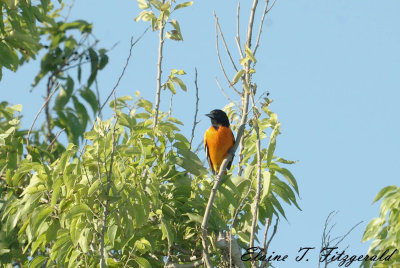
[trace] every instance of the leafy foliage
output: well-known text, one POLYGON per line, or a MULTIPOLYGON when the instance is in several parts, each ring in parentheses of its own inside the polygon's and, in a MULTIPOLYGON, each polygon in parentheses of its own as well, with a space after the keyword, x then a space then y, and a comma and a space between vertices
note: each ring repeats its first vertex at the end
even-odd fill
MULTIPOLYGON (((388 256, 396 249, 400 249, 400 213, 399 209, 400 205, 400 188, 393 185, 384 188, 378 193, 373 202, 376 202, 382 199, 379 217, 372 219, 367 226, 363 236, 363 242, 373 239, 368 251, 368 256, 379 255, 388 250, 388 256)), ((362 266, 365 267, 374 267, 378 268, 389 267, 397 267, 400 263, 400 256, 397 251, 388 261, 383 262, 379 261, 375 262, 374 261, 364 262, 362 266)))
POLYGON ((41 47, 39 43, 41 34, 37 24, 51 23, 54 15, 49 13, 53 7, 52 3, 49 1, 37 1, 33 3, 30 1, 0 1, 0 9, 2 12, 0 23, 0 81, 2 77, 2 68, 4 67, 15 72, 20 64, 36 56, 41 47))
MULTIPOLYGON (((41 61, 41 68, 34 81, 33 87, 37 87, 40 81, 47 76, 47 81, 46 85, 47 97, 51 97, 51 91, 59 91, 54 102, 47 105, 52 107, 53 113, 47 112, 48 133, 44 137, 51 140, 55 136, 50 132, 55 128, 64 129, 70 142, 77 144, 81 141, 90 121, 90 115, 87 108, 90 107, 94 118, 100 108, 99 97, 93 89, 98 72, 104 68, 108 62, 107 50, 103 48, 97 49, 96 45, 98 41, 92 38, 91 33, 92 29, 92 25, 83 20, 79 20, 71 22, 64 22, 60 21, 44 28, 43 32, 47 37, 49 44, 46 46, 47 50, 41 61), (87 80, 83 80, 82 73, 87 73, 87 80), (86 64, 90 64, 90 69, 85 67, 86 64)), ((62 151, 55 149, 56 155, 62 151)), ((61 146, 58 142, 56 148, 61 146)), ((40 138, 36 136, 36 141, 40 138)))

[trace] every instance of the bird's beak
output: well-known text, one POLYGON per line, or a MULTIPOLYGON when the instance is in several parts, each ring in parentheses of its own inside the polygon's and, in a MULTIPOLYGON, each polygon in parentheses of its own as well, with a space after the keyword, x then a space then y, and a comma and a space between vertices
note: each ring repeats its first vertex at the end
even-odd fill
POLYGON ((211 114, 205 114, 206 116, 212 119, 214 119, 214 116, 211 114))

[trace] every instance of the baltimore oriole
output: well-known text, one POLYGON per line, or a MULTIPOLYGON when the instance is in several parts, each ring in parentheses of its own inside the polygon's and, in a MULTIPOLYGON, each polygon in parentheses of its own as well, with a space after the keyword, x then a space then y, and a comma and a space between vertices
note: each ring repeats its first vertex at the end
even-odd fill
MULTIPOLYGON (((225 112, 218 109, 216 109, 205 115, 211 119, 212 126, 205 131, 204 140, 204 146, 206 153, 207 159, 209 163, 211 169, 214 174, 218 173, 221 165, 227 154, 229 150, 235 143, 235 139, 233 134, 230 128, 230 123, 228 118, 225 112)), ((232 162, 231 160, 227 167, 228 171, 230 169, 232 162)))

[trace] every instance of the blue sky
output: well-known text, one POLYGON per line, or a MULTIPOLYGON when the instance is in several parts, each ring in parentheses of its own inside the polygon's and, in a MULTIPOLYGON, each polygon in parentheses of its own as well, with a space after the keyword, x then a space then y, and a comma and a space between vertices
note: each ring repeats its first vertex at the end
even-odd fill
MULTIPOLYGON (((368 221, 378 215, 379 204, 370 205, 380 188, 397 183, 400 170, 400 129, 398 120, 400 92, 400 32, 399 1, 343 0, 331 1, 311 0, 279 1, 267 16, 260 46, 257 53, 257 72, 254 77, 259 89, 268 91, 274 101, 270 108, 278 114, 282 130, 277 142, 277 155, 300 162, 290 167, 299 182, 301 211, 286 206, 288 221, 281 221, 277 234, 269 250, 289 255, 288 261, 277 263, 274 267, 317 267, 317 255, 325 219, 331 211, 338 210, 334 234, 342 235, 360 221, 364 221, 348 238, 342 245, 351 254, 364 254, 370 243, 361 244, 361 238, 368 221), (296 263, 294 259, 300 247, 317 247, 310 255, 310 261, 296 263)), ((173 114, 184 122, 183 133, 190 137, 195 104, 194 68, 197 67, 199 74, 200 101, 199 114, 202 120, 196 129, 195 144, 199 143, 209 122, 203 115, 213 109, 225 106, 228 102, 217 88, 214 76, 218 77, 225 89, 229 91, 218 65, 215 47, 215 29, 213 10, 217 13, 226 38, 234 55, 238 59, 234 38, 236 29, 236 1, 220 0, 216 1, 195 1, 193 6, 175 13, 175 18, 180 22, 184 42, 166 41, 165 46, 165 74, 172 68, 184 69, 187 73, 184 80, 188 86, 188 93, 179 91, 175 97, 173 114)), ((135 23, 134 19, 140 11, 135 0, 110 1, 86 0, 76 2, 71 12, 71 19, 84 19, 94 24, 94 32, 102 47, 110 48, 118 42, 117 46, 110 52, 110 62, 106 69, 100 73, 99 84, 103 101, 112 89, 121 72, 128 53, 130 36, 138 37, 146 27, 145 22, 135 23)), ((157 35, 149 31, 134 48, 130 64, 117 92, 118 96, 131 95, 138 89, 146 99, 154 101, 157 49, 157 35)), ((0 85, 0 99, 23 104, 24 127, 28 128, 43 101, 44 89, 43 84, 29 94, 29 86, 38 70, 39 62, 32 62, 20 68, 17 73, 5 72, 0 85)), ((241 28, 243 41, 250 7, 246 0, 241 2, 241 28)), ((164 91, 162 95, 161 110, 168 110, 170 94, 164 91)), ((233 78, 234 71, 229 68, 228 75, 233 78)), ((229 94, 232 99, 239 100, 234 94, 229 94)), ((261 0, 259 7, 259 12, 264 4, 261 0)))

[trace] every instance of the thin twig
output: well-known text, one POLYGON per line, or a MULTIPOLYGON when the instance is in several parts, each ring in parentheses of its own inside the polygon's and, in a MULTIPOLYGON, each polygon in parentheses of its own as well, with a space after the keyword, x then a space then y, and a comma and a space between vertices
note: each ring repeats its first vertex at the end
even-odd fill
POLYGON ((226 93, 218 80, 216 76, 215 79, 218 87, 222 93, 229 102, 234 104, 238 110, 239 109, 240 109, 235 102, 231 99, 230 98, 226 93))
POLYGON ((229 49, 226 42, 222 31, 217 17, 214 11, 214 15, 216 22, 217 28, 220 34, 226 51, 232 64, 237 73, 239 71, 232 57, 229 49))
POLYGON ((255 46, 253 53, 255 55, 258 48, 261 35, 264 22, 265 17, 266 13, 267 15, 268 9, 269 0, 266 0, 265 3, 265 5, 260 23, 259 29, 255 46))
POLYGON ((240 29, 239 31, 240 23, 240 18, 239 20, 240 12, 240 2, 238 2, 237 13, 237 33, 236 38, 235 38, 239 53, 241 58, 245 58, 243 56, 243 54, 240 43, 240 29))
MULTIPOLYGON (((267 255, 268 250, 269 246, 271 243, 272 239, 274 239, 276 232, 278 229, 278 224, 279 220, 277 217, 275 223, 274 227, 274 231, 273 229, 272 234, 268 241, 266 246, 264 246, 264 252, 265 250, 264 254, 267 255)), ((267 267, 268 262, 264 261, 263 262, 261 266, 261 268, 267 267)))
POLYGON ((133 36, 131 37, 130 44, 129 54, 127 58, 122 72, 117 81, 117 82, 110 93, 106 99, 103 103, 98 112, 100 115, 102 110, 109 100, 114 93, 117 88, 118 87, 121 80, 124 75, 130 60, 132 52, 133 47, 138 43, 145 34, 148 31, 149 27, 139 36, 140 37, 133 42, 133 36))
POLYGON ((190 142, 190 147, 192 147, 192 142, 194 138, 195 129, 198 123, 197 121, 198 107, 199 102, 198 89, 198 77, 197 68, 195 68, 195 80, 196 96, 196 107, 195 112, 193 125, 191 137, 190 142))
MULTIPOLYGON (((268 251, 267 244, 267 238, 269 229, 271 225, 272 215, 271 218, 267 218, 265 229, 263 243, 263 253, 266 257, 268 251)), ((265 260, 263 263, 262 261, 260 268, 262 268, 266 267, 267 263, 265 260)))
POLYGON ((49 150, 51 148, 52 150, 52 147, 59 136, 65 129, 64 127, 63 129, 62 129, 56 133, 55 137, 54 138, 47 148, 46 150, 49 150))
POLYGON ((219 50, 218 32, 218 18, 214 11, 214 15, 216 22, 216 46, 218 61, 221 69, 230 87, 240 96, 241 96, 241 94, 232 84, 229 78, 226 73, 225 69, 222 62, 219 50))
POLYGON ((40 108, 33 121, 31 126, 28 131, 26 141, 28 147, 29 145, 29 137, 32 130, 37 119, 41 112, 47 104, 52 96, 56 92, 60 85, 60 83, 57 84, 57 85, 50 94, 51 95, 48 95, 44 103, 41 108, 40 108))

